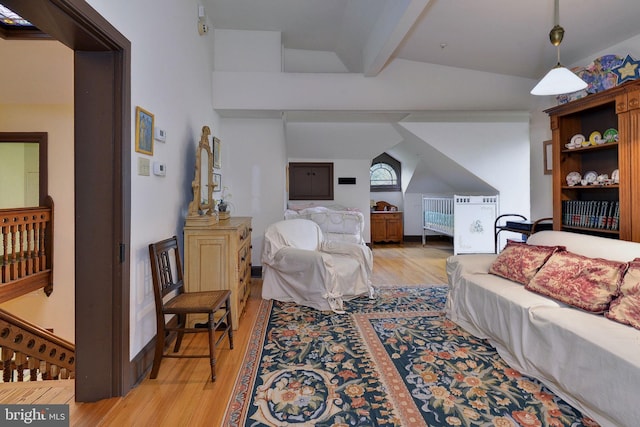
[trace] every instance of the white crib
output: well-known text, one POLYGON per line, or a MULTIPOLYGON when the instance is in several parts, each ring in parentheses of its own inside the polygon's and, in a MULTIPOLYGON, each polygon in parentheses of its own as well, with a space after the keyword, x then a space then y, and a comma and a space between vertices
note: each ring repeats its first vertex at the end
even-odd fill
POLYGON ((494 253, 494 243, 493 226, 498 214, 498 195, 488 196, 456 195, 448 197, 442 197, 422 196, 423 223, 422 244, 426 244, 427 231, 431 231, 452 237, 454 245, 454 254, 465 253, 494 253))

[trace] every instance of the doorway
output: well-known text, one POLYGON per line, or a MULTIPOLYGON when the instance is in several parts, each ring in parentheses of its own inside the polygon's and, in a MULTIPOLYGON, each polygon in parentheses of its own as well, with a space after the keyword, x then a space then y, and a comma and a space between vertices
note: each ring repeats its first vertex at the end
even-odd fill
POLYGON ((0 181, 4 182, 15 181, 6 186, 16 190, 8 192, 0 190, 0 209, 7 208, 43 206, 48 193, 47 144, 48 137, 46 132, 0 132, 0 181))
POLYGON ((133 384, 129 359, 129 313, 130 173, 131 105, 130 98, 130 42, 83 0, 2 0, 3 4, 30 21, 39 28, 74 51, 74 116, 75 262, 76 373, 75 396, 77 401, 88 402, 126 394, 133 384))

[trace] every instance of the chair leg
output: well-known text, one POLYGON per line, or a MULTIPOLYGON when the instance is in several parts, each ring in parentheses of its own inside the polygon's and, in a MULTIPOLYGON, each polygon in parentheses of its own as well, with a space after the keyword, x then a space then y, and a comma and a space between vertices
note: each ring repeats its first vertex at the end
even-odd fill
POLYGON ((233 328, 231 312, 230 298, 227 298, 226 303, 226 312, 228 337, 230 346, 230 349, 233 349, 233 328))
POLYGON ((159 329, 156 335, 156 342, 155 351, 152 369, 150 376, 151 380, 157 378, 164 350, 165 338, 165 333, 164 329, 159 329))
MULTIPOLYGON (((175 344, 173 352, 178 352, 180 348, 184 334, 184 331, 180 330, 178 332, 177 330, 177 335, 175 344)), ((184 314, 179 314, 181 315, 177 315, 177 317, 178 327, 183 328, 186 326, 186 315, 184 314)))
POLYGON ((209 353, 211 372, 211 379, 214 383, 216 379, 215 370, 215 366, 216 362, 215 355, 215 326, 214 313, 210 312, 208 315, 208 324, 209 346, 209 353))

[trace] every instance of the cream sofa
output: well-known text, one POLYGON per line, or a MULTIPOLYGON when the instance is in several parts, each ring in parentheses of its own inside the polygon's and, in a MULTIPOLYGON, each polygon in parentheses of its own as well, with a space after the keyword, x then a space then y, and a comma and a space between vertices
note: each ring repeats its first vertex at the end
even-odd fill
MULTIPOLYGON (((446 305, 447 317, 475 336, 487 339, 510 366, 541 381, 559 396, 604 426, 640 426, 640 405, 637 400, 640 389, 640 330, 608 319, 602 315, 589 313, 527 290, 523 285, 489 273, 489 269, 497 255, 454 255, 447 260, 447 272, 450 289, 446 305)), ((529 237, 527 244, 548 246, 563 245, 569 251, 589 257, 628 262, 640 256, 640 244, 636 243, 559 231, 541 231, 529 237)))

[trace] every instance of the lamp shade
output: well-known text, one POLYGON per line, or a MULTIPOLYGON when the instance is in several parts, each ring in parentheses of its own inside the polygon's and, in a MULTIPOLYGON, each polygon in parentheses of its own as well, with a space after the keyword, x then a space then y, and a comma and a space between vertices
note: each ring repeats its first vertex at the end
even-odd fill
POLYGON ((588 86, 587 83, 570 70, 559 64, 556 67, 552 68, 534 88, 529 92, 533 95, 557 95, 571 93, 584 89, 588 86))

